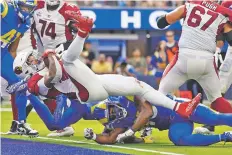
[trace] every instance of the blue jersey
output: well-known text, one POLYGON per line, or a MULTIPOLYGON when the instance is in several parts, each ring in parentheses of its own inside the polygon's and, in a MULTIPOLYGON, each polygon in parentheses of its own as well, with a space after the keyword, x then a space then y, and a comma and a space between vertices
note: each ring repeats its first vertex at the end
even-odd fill
POLYGON ((20 20, 16 11, 15 10, 14 6, 10 3, 5 2, 7 1, 1 0, 1 49, 7 49, 9 45, 13 42, 19 37, 20 37, 21 33, 19 32, 20 20))

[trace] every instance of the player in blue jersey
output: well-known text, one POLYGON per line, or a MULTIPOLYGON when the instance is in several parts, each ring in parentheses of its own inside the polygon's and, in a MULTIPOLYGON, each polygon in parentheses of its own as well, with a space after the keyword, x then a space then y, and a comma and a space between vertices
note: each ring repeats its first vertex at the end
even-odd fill
MULTIPOLYGON (((139 115, 135 121, 137 109, 134 102, 130 100, 125 97, 118 97, 118 101, 115 101, 110 104, 112 107, 106 106, 110 103, 104 102, 106 108, 102 108, 102 111, 98 110, 99 111, 98 115, 102 116, 101 120, 107 119, 109 122, 104 124, 107 129, 111 129, 111 131, 108 135, 102 134, 95 134, 92 129, 88 128, 84 130, 85 137, 88 139, 92 139, 99 143, 104 144, 111 144, 115 143, 118 135, 121 135, 121 139, 118 140, 123 140, 126 136, 131 136, 132 134, 124 135, 119 134, 129 128, 133 130, 134 124, 131 128, 131 124, 133 124, 140 120, 145 121, 149 118, 148 126, 162 130, 169 130, 169 139, 176 145, 199 146, 205 146, 217 143, 221 141, 232 142, 232 132, 224 132, 223 134, 215 135, 210 135, 192 134, 194 122, 202 124, 215 125, 223 125, 232 126, 232 114, 222 114, 214 112, 207 107, 203 105, 199 105, 195 111, 188 120, 180 117, 177 113, 170 110, 166 108, 158 106, 152 106, 144 102, 139 115)), ((187 101, 184 99, 178 99, 178 103, 179 102, 187 101)), ((102 104, 101 107, 105 107, 102 104)))
MULTIPOLYGON (((181 117, 175 112, 166 108, 158 106, 152 106, 147 102, 141 100, 141 99, 133 97, 129 98, 120 96, 118 97, 109 97, 108 99, 96 104, 97 103, 82 104, 77 101, 79 100, 71 100, 71 106, 62 113, 62 110, 66 104, 67 100, 63 94, 56 97, 57 107, 53 116, 47 106, 41 102, 38 98, 27 91, 28 98, 38 114, 47 126, 49 130, 58 130, 75 123, 82 118, 89 120, 99 120, 105 127, 103 134, 95 134, 92 129, 86 128, 84 131, 85 138, 92 139, 101 144, 112 144, 118 141, 123 141, 127 138, 132 136, 134 132, 141 128, 140 124, 146 124, 147 122, 150 127, 158 128, 160 130, 169 130, 169 139, 176 145, 204 146, 214 144, 221 141, 227 141, 232 142, 232 132, 225 132, 219 135, 210 135, 192 134, 194 122, 202 124, 213 125, 223 125, 232 126, 232 114, 223 114, 214 112, 204 105, 199 105, 195 111, 188 120, 181 117), (137 117, 137 112, 139 113, 137 117)), ((172 99, 178 102, 183 102, 187 99, 172 99)))
MULTIPOLYGON (((30 19, 37 5, 37 0, 14 0, 11 2, 6 2, 5 0, 1 0, 1 57, 1 76, 8 81, 8 84, 11 85, 21 80, 14 74, 13 68, 13 60, 16 55, 16 51, 20 38, 30 27, 30 19)), ((25 95, 20 95, 17 93, 11 96, 11 100, 13 115, 13 119, 11 128, 8 134, 13 134, 17 133, 34 136, 38 135, 38 132, 30 128, 30 126, 25 122, 26 116, 26 107, 27 99, 25 95)))

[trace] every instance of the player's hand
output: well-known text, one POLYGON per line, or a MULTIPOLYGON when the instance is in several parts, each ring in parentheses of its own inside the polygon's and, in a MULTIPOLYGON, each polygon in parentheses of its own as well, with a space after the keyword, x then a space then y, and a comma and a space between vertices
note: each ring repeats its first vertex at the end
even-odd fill
POLYGON ((147 127, 143 129, 140 133, 141 133, 141 137, 143 137, 150 136, 152 133, 152 128, 151 127, 147 127))
POLYGON ((123 143, 124 139, 126 139, 126 138, 134 135, 134 131, 132 129, 128 129, 127 131, 123 133, 118 135, 116 141, 119 143, 123 143))
POLYGON ((84 137, 89 140, 93 139, 94 141, 96 138, 96 134, 94 133, 92 128, 85 128, 84 131, 84 137))
POLYGON ((27 90, 27 82, 26 84, 24 80, 22 80, 14 84, 10 85, 6 88, 6 92, 8 92, 10 94, 14 94, 16 92, 23 92, 27 90))
POLYGON ((30 28, 31 24, 31 19, 29 18, 22 23, 20 25, 18 29, 18 31, 22 34, 23 34, 30 28))

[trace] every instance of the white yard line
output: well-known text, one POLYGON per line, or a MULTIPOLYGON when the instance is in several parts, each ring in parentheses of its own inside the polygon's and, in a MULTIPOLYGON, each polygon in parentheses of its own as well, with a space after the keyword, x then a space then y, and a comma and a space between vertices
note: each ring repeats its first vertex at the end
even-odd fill
POLYGON ((102 145, 95 143, 93 143, 85 141, 68 140, 64 139, 48 138, 49 137, 38 137, 36 138, 48 140, 60 141, 72 143, 86 144, 95 145, 99 145, 104 147, 117 148, 131 150, 143 152, 156 153, 167 155, 183 155, 185 154, 181 154, 169 152, 165 152, 152 150, 144 149, 129 147, 114 145, 102 145))
MULTIPOLYGON (((158 151, 154 150, 144 149, 129 147, 114 145, 102 145, 95 143, 93 143, 85 141, 78 141, 74 140, 62 139, 51 138, 45 137, 37 137, 37 138, 46 140, 50 140, 59 141, 71 143, 86 144, 95 145, 99 145, 104 147, 115 148, 124 149, 137 151, 142 152, 157 153, 167 155, 184 155, 186 154, 182 154, 169 152, 158 151)), ((11 111, 11 108, 1 108, 0 111, 11 111)), ((0 132, 1 135, 5 134, 7 133, 0 132)))
MULTIPOLYGON (((117 148, 121 149, 132 150, 142 152, 155 153, 167 155, 185 155, 183 154, 169 152, 167 152, 152 150, 144 149, 129 147, 122 146, 112 145, 102 145, 95 143, 93 143, 85 141, 78 141, 74 140, 62 139, 53 138, 43 137, 37 137, 38 139, 49 140, 57 141, 62 142, 74 143, 81 144, 97 145, 103 146, 101 147, 117 148)), ((7 133, 0 132, 1 135, 5 134, 7 133)))

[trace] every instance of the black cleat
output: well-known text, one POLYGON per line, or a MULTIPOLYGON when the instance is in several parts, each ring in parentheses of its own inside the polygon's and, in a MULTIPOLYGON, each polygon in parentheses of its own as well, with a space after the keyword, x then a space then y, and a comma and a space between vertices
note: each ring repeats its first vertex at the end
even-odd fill
POLYGON ((18 121, 13 120, 12 123, 10 130, 5 134, 11 135, 18 134, 17 130, 18 122, 18 121))
POLYGON ((24 135, 28 136, 32 138, 34 137, 38 137, 39 135, 39 134, 36 130, 32 129, 28 123, 19 123, 18 126, 17 131, 19 135, 24 135))

